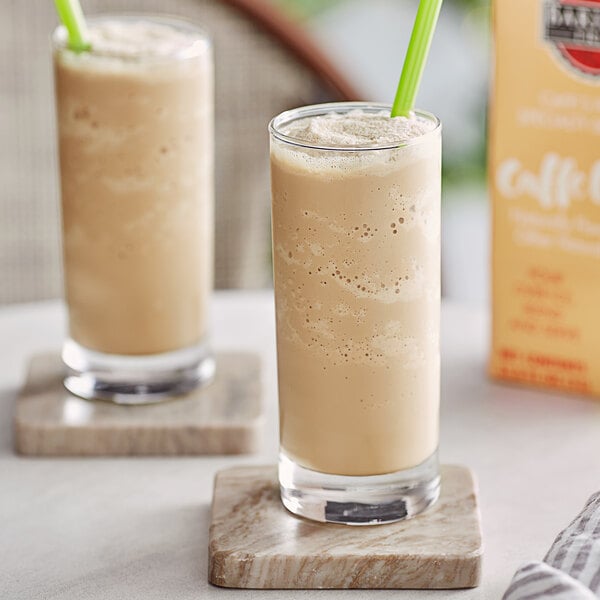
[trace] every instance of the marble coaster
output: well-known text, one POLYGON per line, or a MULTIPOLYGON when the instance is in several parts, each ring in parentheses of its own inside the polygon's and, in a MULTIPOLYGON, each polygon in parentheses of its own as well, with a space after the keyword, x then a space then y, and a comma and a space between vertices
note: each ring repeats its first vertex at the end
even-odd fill
POLYGON ((56 354, 37 355, 31 359, 26 381, 17 398, 14 420, 15 430, 15 450, 21 454, 35 456, 107 456, 241 454, 256 451, 260 444, 263 420, 260 375, 260 359, 256 354, 227 352, 216 355, 217 369, 215 380, 208 386, 181 397, 159 404, 140 406, 120 406, 105 402, 84 400, 67 393, 62 384, 64 372, 60 357, 56 354))
POLYGON ((441 496, 435 506, 411 520, 385 525, 362 527, 316 523, 297 517, 286 511, 279 499, 276 467, 238 467, 219 472, 215 479, 209 542, 209 581, 216 586, 239 588, 264 589, 450 589, 475 587, 479 584, 483 549, 476 485, 470 470, 464 467, 447 465, 441 467, 442 479, 441 496))

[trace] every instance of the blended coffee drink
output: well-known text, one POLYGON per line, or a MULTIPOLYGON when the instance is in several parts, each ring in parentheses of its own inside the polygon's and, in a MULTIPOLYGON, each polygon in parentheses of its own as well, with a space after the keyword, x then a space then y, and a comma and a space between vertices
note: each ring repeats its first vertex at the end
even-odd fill
MULTIPOLYGON (((416 514, 438 497, 437 461, 439 396, 440 224, 441 141, 439 121, 424 112, 409 118, 390 118, 389 107, 357 104, 333 104, 301 109, 278 116, 271 125, 273 247, 276 305, 281 450, 280 477, 283 501, 291 511, 322 520, 342 520, 322 513, 323 500, 374 506, 380 500, 384 506, 404 498, 416 514), (388 494, 397 482, 396 494, 375 500, 349 493, 329 499, 325 490, 316 501, 311 495, 316 487, 341 490, 345 480, 356 491, 362 478, 370 479, 371 492, 378 494, 378 477, 388 494), (405 498, 408 487, 413 486, 412 498, 405 498)), ((392 520, 410 515, 373 514, 376 520, 392 520)))
POLYGON ((66 382, 70 390, 85 396, 138 396, 176 392, 196 385, 214 369, 204 344, 207 331, 207 305, 212 283, 213 238, 213 73, 211 45, 207 38, 192 25, 162 18, 137 17, 102 17, 89 21, 90 52, 74 52, 66 47, 66 32, 60 27, 53 38, 60 160, 63 226, 64 271, 70 335, 63 354, 72 376, 66 382), (98 380, 108 373, 108 381, 100 381, 95 389, 82 388, 82 375, 91 375, 98 380), (119 364, 114 355, 127 358, 119 364), (121 366, 128 374, 119 375, 121 366))

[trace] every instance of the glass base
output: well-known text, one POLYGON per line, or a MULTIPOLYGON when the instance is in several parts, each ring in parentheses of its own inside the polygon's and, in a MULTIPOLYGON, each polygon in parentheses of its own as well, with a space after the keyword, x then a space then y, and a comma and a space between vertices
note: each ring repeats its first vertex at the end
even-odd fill
POLYGON ((73 394, 82 398, 108 401, 124 405, 150 404, 168 400, 188 392, 199 386, 207 384, 213 379, 216 367, 214 358, 205 343, 172 352, 155 355, 141 356, 125 356, 105 354, 87 349, 68 338, 63 347, 62 358, 67 368, 67 375, 64 381, 65 388, 73 394))
POLYGON ((321 473, 301 467, 284 454, 280 452, 279 465, 279 479, 282 504, 293 514, 317 521, 355 525, 366 525, 381 524, 408 519, 417 515, 436 502, 439 496, 440 484, 437 450, 431 457, 417 467, 388 474, 373 476, 344 476, 321 473))

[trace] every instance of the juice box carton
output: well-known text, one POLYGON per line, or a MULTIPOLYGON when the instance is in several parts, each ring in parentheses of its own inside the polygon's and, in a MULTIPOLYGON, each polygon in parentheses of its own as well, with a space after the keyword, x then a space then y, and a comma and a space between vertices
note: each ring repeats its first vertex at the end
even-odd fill
POLYGON ((492 270, 492 343, 489 371, 496 378, 579 393, 600 395, 600 0, 494 0, 495 63, 490 112, 490 148, 489 173, 493 229, 492 270))

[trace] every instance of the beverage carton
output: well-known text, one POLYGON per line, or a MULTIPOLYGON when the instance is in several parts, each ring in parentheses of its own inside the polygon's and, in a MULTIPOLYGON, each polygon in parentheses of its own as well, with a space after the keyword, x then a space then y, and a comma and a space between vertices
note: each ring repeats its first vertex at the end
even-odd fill
POLYGON ((490 153, 489 170, 493 226, 493 322, 490 373, 500 379, 600 396, 600 0, 495 0, 493 8, 496 50, 490 124, 490 153))

